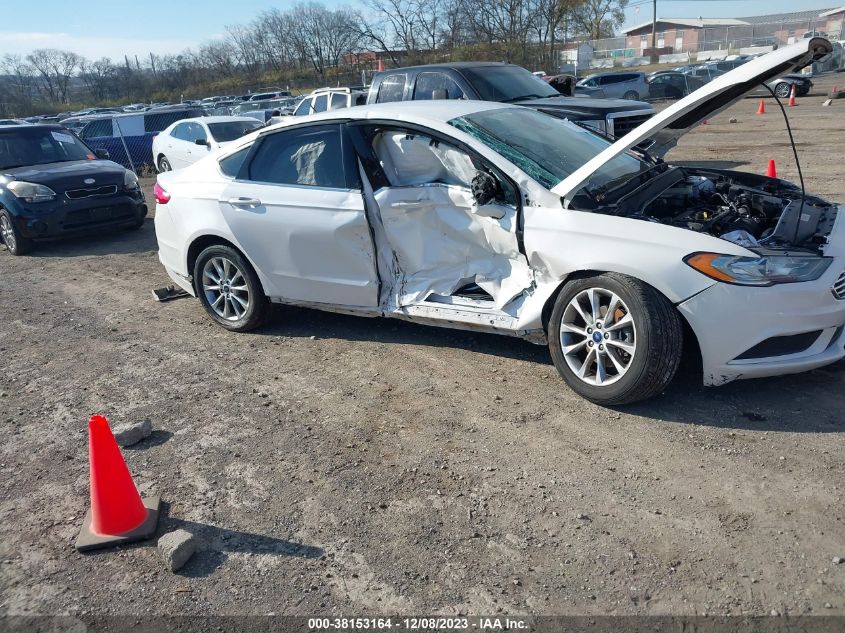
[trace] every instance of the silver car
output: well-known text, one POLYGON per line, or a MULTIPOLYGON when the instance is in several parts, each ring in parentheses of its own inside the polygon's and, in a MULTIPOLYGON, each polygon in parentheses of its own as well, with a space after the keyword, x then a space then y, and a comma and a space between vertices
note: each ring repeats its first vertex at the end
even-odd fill
POLYGON ((649 96, 649 89, 645 73, 639 72, 611 72, 592 75, 578 82, 577 86, 588 88, 600 88, 605 98, 621 98, 631 100, 646 100, 649 96))

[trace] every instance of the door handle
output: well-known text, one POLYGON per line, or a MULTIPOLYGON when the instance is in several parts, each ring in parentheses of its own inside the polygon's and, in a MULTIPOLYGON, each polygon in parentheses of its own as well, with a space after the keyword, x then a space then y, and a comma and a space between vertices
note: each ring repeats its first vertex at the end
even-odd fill
POLYGON ((258 198, 239 197, 236 197, 228 199, 228 203, 233 206, 238 207, 250 207, 261 206, 261 202, 258 198))

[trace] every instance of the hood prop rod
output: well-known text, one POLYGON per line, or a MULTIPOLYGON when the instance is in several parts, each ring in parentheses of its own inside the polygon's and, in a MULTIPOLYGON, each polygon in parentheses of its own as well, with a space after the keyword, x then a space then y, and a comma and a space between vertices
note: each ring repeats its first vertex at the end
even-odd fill
POLYGON ((783 105, 771 87, 766 84, 762 84, 769 91, 781 110, 784 119, 795 161, 799 177, 801 188, 801 200, 797 217, 793 241, 793 246, 798 246, 797 242, 800 228, 800 221, 805 202, 806 195, 804 179, 796 146, 790 124, 788 116, 783 105))

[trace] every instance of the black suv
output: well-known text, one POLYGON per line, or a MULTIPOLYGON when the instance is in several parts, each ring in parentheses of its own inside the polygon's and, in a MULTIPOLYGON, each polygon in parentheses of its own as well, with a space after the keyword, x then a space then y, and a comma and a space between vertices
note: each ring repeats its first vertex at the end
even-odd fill
POLYGON ((103 229, 115 227, 141 228, 147 212, 144 196, 134 173, 109 160, 106 150, 92 150, 67 129, 58 125, 16 125, 0 127, 0 237, 13 255, 22 255, 33 248, 35 239, 78 234, 97 234, 103 229))
POLYGON ((510 64, 490 62, 458 62, 400 68, 379 73, 374 76, 368 97, 367 104, 403 101, 441 99, 466 99, 512 103, 533 108, 559 118, 565 118, 617 138, 623 136, 656 113, 651 105, 636 101, 563 96, 547 83, 524 68, 510 64))

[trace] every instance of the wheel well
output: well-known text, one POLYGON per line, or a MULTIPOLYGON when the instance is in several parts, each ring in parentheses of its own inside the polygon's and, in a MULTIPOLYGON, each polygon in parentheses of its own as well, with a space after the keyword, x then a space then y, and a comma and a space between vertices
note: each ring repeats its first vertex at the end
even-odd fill
POLYGON ((228 246, 236 251, 246 258, 237 246, 224 238, 216 235, 206 235, 196 238, 189 247, 187 257, 187 266, 188 274, 193 276, 193 270, 199 255, 202 251, 211 246, 218 245, 228 246))
MULTIPOLYGON (((702 364, 701 352, 698 341, 694 331, 683 314, 678 310, 683 328, 683 351, 682 362, 683 366, 693 368, 701 372, 702 364)), ((581 270, 572 273, 563 278, 544 304, 541 314, 543 329, 548 339, 548 326, 555 303, 559 294, 566 283, 572 280, 600 275, 609 271, 589 270, 581 270)))

